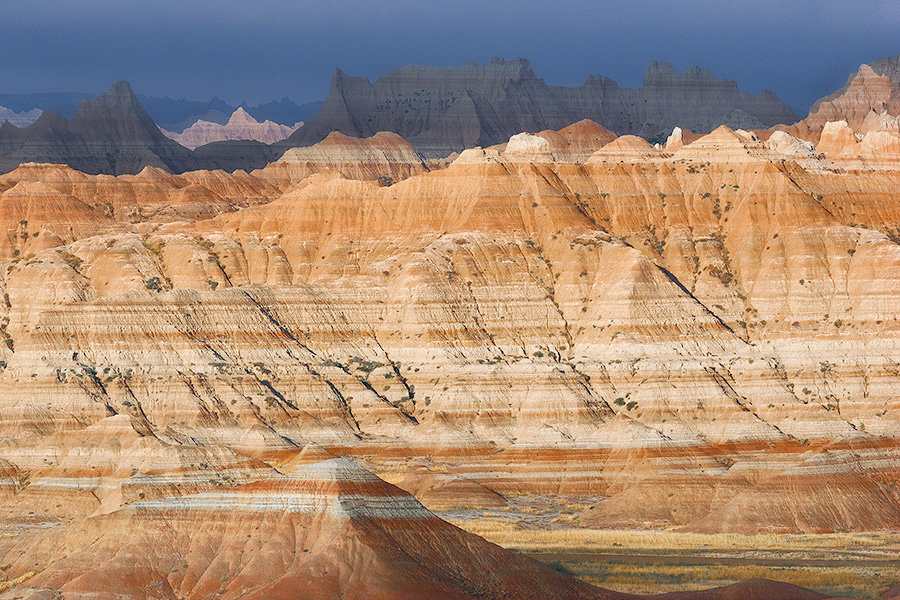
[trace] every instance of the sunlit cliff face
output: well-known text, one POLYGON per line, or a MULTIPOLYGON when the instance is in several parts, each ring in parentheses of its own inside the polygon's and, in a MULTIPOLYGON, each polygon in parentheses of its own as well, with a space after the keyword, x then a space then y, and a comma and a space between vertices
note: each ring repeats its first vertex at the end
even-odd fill
MULTIPOLYGON (((821 531, 879 528, 900 520, 892 478, 896 475, 895 370, 898 213, 892 196, 898 177, 889 151, 881 151, 878 166, 848 166, 783 133, 768 138, 722 128, 675 151, 626 136, 609 142, 594 125, 585 124, 556 133, 517 137, 507 147, 467 150, 446 168, 430 171, 400 138, 333 138, 301 160, 288 158, 252 175, 196 172, 177 177, 150 168, 137 176, 86 176, 62 167, 24 166, 0 180, 7 235, 0 250, 5 261, 0 419, 11 481, 28 471, 28 486, 15 485, 10 514, 35 512, 62 519, 128 503, 118 491, 124 470, 151 468, 143 463, 124 469, 124 449, 104 450, 103 459, 83 449, 111 417, 129 416, 138 436, 221 456, 233 454, 271 461, 286 460, 310 441, 381 464, 415 457, 475 481, 472 503, 490 501, 492 493, 554 492, 605 496, 584 519, 603 526, 680 525, 703 531, 821 531), (575 162, 590 142, 600 146, 586 162, 575 162)), ((200 485, 232 467, 199 457, 189 462, 200 485)), ((171 458, 152 468, 167 473, 171 458)))

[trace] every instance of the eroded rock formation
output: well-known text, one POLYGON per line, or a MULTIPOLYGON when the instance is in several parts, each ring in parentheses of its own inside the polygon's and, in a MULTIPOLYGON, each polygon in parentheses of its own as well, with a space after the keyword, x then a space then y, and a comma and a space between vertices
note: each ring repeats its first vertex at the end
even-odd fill
POLYGON ((26 127, 38 119, 43 111, 37 108, 18 113, 6 107, 0 106, 0 125, 7 122, 16 127, 21 128, 26 127))
MULTIPOLYGON (((845 139, 839 142, 844 147, 836 151, 848 155, 857 151, 851 142, 857 142, 870 134, 899 133, 898 118, 900 114, 900 55, 861 65, 857 72, 850 75, 845 86, 813 104, 806 118, 790 126, 786 124, 775 127, 797 137, 818 144, 823 134, 827 139, 825 148, 821 150, 835 152, 834 142, 835 124, 828 132, 829 123, 843 123, 851 134, 858 136, 856 140, 845 139)), ((880 135, 870 140, 869 144, 879 149, 885 142, 880 135)), ((871 154, 871 147, 864 150, 871 154)))
MULTIPOLYGON (((125 507, 70 525, 0 540, 0 551, 5 571, 20 578, 21 584, 0 598, 100 598, 139 599, 160 598, 329 598, 426 599, 523 598, 620 599, 639 598, 587 585, 523 555, 512 553, 442 521, 410 495, 380 479, 348 459, 334 458, 300 467, 283 475, 273 470, 265 480, 193 494, 142 498, 125 507), (34 565, 48 565, 35 574, 34 565)), ((674 595, 684 600, 738 599, 764 597, 776 600, 819 600, 824 597, 808 590, 771 581, 753 580, 726 588, 674 595)))
POLYGON ((642 86, 637 89, 622 88, 609 78, 590 76, 582 87, 549 86, 535 75, 528 60, 495 60, 482 67, 472 62, 456 67, 427 67, 417 64, 392 71, 374 82, 335 71, 329 95, 317 117, 285 141, 284 147, 317 143, 334 130, 357 137, 368 137, 379 131, 395 131, 429 158, 441 157, 467 148, 505 143, 513 134, 562 128, 588 118, 619 134, 637 134, 647 137, 669 133, 675 125, 705 133, 724 123, 735 128, 762 128, 795 122, 798 116, 772 93, 765 91, 755 96, 740 92, 734 82, 718 78, 695 66, 678 75, 668 63, 653 62, 646 72, 642 86))
POLYGON ((221 486, 240 486, 268 465, 290 464, 313 441, 336 455, 356 457, 377 469, 417 464, 403 485, 444 506, 451 491, 472 493, 474 507, 527 492, 597 496, 583 522, 606 526, 679 526, 698 531, 788 532, 900 528, 898 377, 900 214, 895 199, 900 170, 839 165, 783 132, 762 142, 755 133, 722 127, 672 152, 627 135, 608 143, 600 132, 566 159, 556 134, 518 136, 502 147, 467 150, 445 169, 424 172, 419 159, 391 135, 356 142, 338 136, 298 161, 298 174, 194 173, 176 176, 149 168, 137 176, 89 176, 61 167, 28 165, 1 179, 0 301, 0 494, 7 494, 8 519, 66 521, 127 506, 149 481, 180 460, 186 474, 167 479, 170 497, 206 491, 222 473, 237 473, 221 486), (356 147, 359 164, 319 151, 336 142, 345 153, 356 147), (400 182, 376 181, 397 156, 400 182), (134 459, 131 447, 158 458, 144 464, 134 459))
POLYGON ((6 122, 0 128, 0 172, 10 171, 23 162, 42 162, 66 164, 85 173, 104 173, 113 174, 136 173, 146 166, 159 167, 175 172, 198 168, 199 164, 188 150, 164 136, 140 105, 128 83, 123 81, 112 86, 109 92, 99 95, 96 100, 84 99, 72 121, 47 110, 32 124, 21 130, 6 122))
POLYGON ((335 132, 314 146, 288 149, 279 159, 254 173, 258 177, 275 180, 287 184, 298 184, 311 175, 324 170, 330 170, 341 173, 346 178, 365 180, 378 180, 385 184, 404 179, 412 175, 424 173, 427 169, 422 158, 409 143, 396 134, 381 131, 368 139, 354 138, 335 132))
POLYGON ((246 112, 242 107, 238 107, 224 124, 201 120, 197 121, 180 133, 171 132, 162 130, 167 137, 192 150, 209 143, 231 140, 253 140, 266 144, 270 144, 283 140, 304 124, 298 123, 292 126, 283 125, 267 120, 259 122, 246 112))

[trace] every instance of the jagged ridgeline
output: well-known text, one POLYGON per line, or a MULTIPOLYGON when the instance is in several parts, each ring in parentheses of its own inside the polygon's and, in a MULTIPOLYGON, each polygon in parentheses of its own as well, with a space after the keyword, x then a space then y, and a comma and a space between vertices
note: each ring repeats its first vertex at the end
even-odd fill
MULTIPOLYGON (((71 143, 71 156, 88 161, 87 141, 108 153, 109 168, 128 170, 153 160, 136 175, 87 174, 62 164, 22 164, 0 179, 0 598, 356 599, 625 598, 490 544, 441 520, 439 513, 475 531, 500 515, 516 534, 572 535, 586 530, 637 529, 726 543, 827 534, 844 561, 900 528, 900 363, 900 203, 900 130, 893 77, 873 64, 798 124, 754 131, 718 127, 708 134, 677 127, 661 146, 584 119, 561 129, 516 134, 496 146, 466 149, 451 160, 431 160, 395 131, 359 138, 333 131, 319 143, 290 149, 260 170, 167 172, 177 159, 217 155, 216 144, 191 151, 161 138, 125 84, 83 105, 71 121, 46 113, 28 129, 5 126, 7 140, 35 128, 49 147, 71 143)), ((655 596, 656 600, 822 600, 824 594, 753 578, 722 589, 655 596)), ((871 598, 896 582, 889 556, 884 577, 864 571, 871 598)))
POLYGON ((439 157, 474 146, 487 146, 503 142, 518 132, 559 129, 583 119, 590 119, 619 134, 636 134, 649 138, 670 133, 675 125, 705 134, 721 124, 736 128, 763 128, 795 122, 799 117, 769 90, 756 95, 740 92, 735 82, 719 78, 695 66, 678 75, 668 63, 653 62, 646 72, 642 86, 638 89, 622 88, 609 78, 591 75, 581 87, 550 86, 534 74, 530 62, 520 58, 508 62, 498 58, 483 67, 473 62, 456 67, 427 67, 418 63, 392 71, 372 83, 361 77, 352 77, 336 70, 328 97, 317 117, 284 142, 284 146, 316 143, 335 130, 352 136, 367 137, 379 131, 393 131, 406 139, 427 157, 439 157))
POLYGON ((112 86, 109 92, 99 95, 96 100, 83 99, 71 121, 51 111, 46 111, 33 123, 22 130, 7 122, 0 126, 0 171, 10 171, 23 162, 37 162, 66 164, 80 171, 91 174, 117 174, 136 173, 146 166, 160 167, 173 172, 201 168, 190 151, 165 137, 138 101, 127 82, 122 81, 112 86))
POLYGON ((8 121, 0 125, 0 172, 9 172, 22 163, 36 162, 68 165, 84 173, 117 175, 138 173, 145 167, 158 167, 177 174, 191 170, 223 168, 231 171, 261 167, 277 157, 274 150, 262 143, 251 140, 219 142, 194 152, 165 136, 141 104, 128 83, 121 81, 95 99, 83 99, 71 121, 51 111, 44 111, 36 121, 24 128, 18 128, 8 121))
MULTIPOLYGON (((9 118, 23 127, 5 123, 0 128, 0 172, 7 172, 24 162, 63 163, 89 174, 135 174, 147 165, 177 173, 198 169, 252 170, 276 159, 290 147, 313 145, 336 131, 355 137, 368 137, 382 130, 399 134, 427 158, 440 158, 467 148, 503 143, 516 133, 562 128, 587 118, 617 133, 664 139, 676 125, 703 134, 720 125, 748 129, 795 123, 798 115, 768 90, 755 96, 739 90, 735 82, 718 78, 695 66, 677 75, 669 64, 652 62, 639 89, 622 88, 610 79, 592 75, 581 87, 550 86, 535 75, 528 60, 495 60, 482 67, 473 62, 455 67, 429 67, 413 65, 393 71, 373 82, 336 70, 328 97, 317 116, 286 139, 270 145, 272 133, 250 139, 206 143, 208 136, 183 132, 187 123, 176 123, 170 136, 195 150, 191 151, 164 136, 125 81, 117 84, 94 100, 83 100, 71 121, 49 110, 31 124, 29 118, 10 113, 9 118)), ((203 116, 206 129, 214 129, 228 115, 203 116)), ((265 113, 279 114, 276 104, 257 107, 265 113)), ((281 123, 296 128, 298 123, 281 123)))

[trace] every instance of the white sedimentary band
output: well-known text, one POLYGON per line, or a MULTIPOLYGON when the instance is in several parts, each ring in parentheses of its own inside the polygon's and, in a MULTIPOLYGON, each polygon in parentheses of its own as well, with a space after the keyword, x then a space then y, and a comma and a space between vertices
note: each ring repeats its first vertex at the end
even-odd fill
POLYGON ((226 492, 222 493, 202 493, 196 495, 137 502, 132 505, 134 510, 156 512, 213 510, 218 511, 229 510, 255 512, 324 513, 335 517, 352 518, 366 517, 384 519, 415 519, 436 518, 411 496, 371 496, 354 494, 335 497, 312 493, 260 494, 226 492))
MULTIPOLYGON (((258 480, 268 473, 237 473, 230 471, 223 473, 215 473, 207 471, 199 471, 194 473, 154 475, 138 475, 122 480, 121 483, 125 485, 148 486, 174 484, 204 484, 227 483, 239 485, 258 480)), ((73 488, 86 490, 96 488, 118 480, 114 477, 99 476, 97 477, 45 477, 34 481, 29 484, 30 488, 35 489, 43 487, 52 488, 73 488)))
POLYGON ((288 480, 357 482, 382 483, 380 479, 370 472, 348 459, 335 458, 307 465, 284 478, 288 480))
POLYGON ((85 491, 97 488, 102 484, 103 478, 81 477, 74 477, 72 478, 45 478, 32 482, 28 487, 33 490, 42 488, 57 489, 73 489, 85 491))

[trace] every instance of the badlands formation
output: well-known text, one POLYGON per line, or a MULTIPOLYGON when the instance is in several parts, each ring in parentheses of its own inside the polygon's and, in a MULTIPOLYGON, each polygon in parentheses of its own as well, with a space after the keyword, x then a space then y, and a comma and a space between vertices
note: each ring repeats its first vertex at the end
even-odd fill
POLYGON ((327 99, 316 117, 287 140, 286 145, 307 145, 320 141, 334 130, 356 137, 368 137, 379 131, 397 132, 428 158, 439 158, 475 145, 486 146, 505 142, 513 134, 561 128, 582 119, 590 119, 619 134, 634 134, 650 137, 669 133, 677 125, 703 134, 724 123, 734 128, 765 128, 798 120, 792 110, 768 90, 755 96, 739 90, 735 82, 718 78, 695 66, 678 75, 668 63, 653 62, 647 70, 640 89, 621 88, 609 78, 591 75, 581 87, 549 86, 534 74, 530 62, 524 59, 507 61, 497 58, 483 67, 472 62, 456 67, 428 67, 418 64, 391 71, 373 83, 336 70, 327 99))
POLYGON ((12 125, 21 128, 26 127, 35 121, 44 112, 39 109, 34 109, 18 113, 6 107, 0 106, 0 126, 5 122, 8 122, 12 125))
MULTIPOLYGON (((126 82, 120 82, 96 99, 83 99, 71 121, 49 110, 14 113, 0 107, 0 171, 9 171, 26 162, 65 164, 88 174, 136 174, 148 165, 177 173, 199 169, 254 170, 280 158, 289 148, 312 146, 334 132, 365 139, 381 132, 393 132, 403 137, 432 162, 472 146, 504 144, 514 133, 561 129, 583 119, 592 119, 612 131, 650 136, 667 135, 675 125, 705 133, 722 123, 743 128, 763 128, 796 121, 796 114, 768 90, 755 96, 740 92, 734 82, 717 78, 697 66, 677 75, 669 64, 652 62, 639 89, 621 88, 609 78, 590 77, 583 86, 575 88, 548 86, 535 76, 528 61, 496 59, 482 68, 472 62, 458 67, 426 67, 415 65, 394 71, 372 83, 336 71, 328 99, 310 124, 292 121, 293 127, 263 119, 261 124, 240 106, 224 122, 226 103, 216 99, 207 103, 144 97, 170 129, 160 130, 126 82)), ((298 106, 286 99, 251 108, 256 114, 289 115, 316 108, 318 104, 298 106)))
POLYGON ((387 184, 428 171, 423 158, 413 147, 399 136, 388 132, 380 132, 369 138, 363 139, 353 138, 335 131, 324 140, 312 146, 292 148, 286 151, 279 159, 260 170, 254 171, 253 175, 264 179, 277 181, 283 187, 300 184, 312 174, 325 170, 331 170, 349 179, 372 180, 387 184))
POLYGON ((301 126, 302 122, 297 123, 293 126, 283 125, 267 120, 260 123, 245 111, 242 107, 238 107, 225 124, 199 120, 180 133, 161 130, 167 137, 192 150, 209 143, 231 140, 253 140, 266 144, 271 144, 285 139, 301 126))
MULTIPOLYGON (((322 598, 342 592, 353 598, 619 598, 623 595, 585 584, 450 526, 429 509, 501 510, 522 497, 573 498, 573 527, 668 528, 700 533, 810 533, 879 531, 900 529, 900 403, 895 392, 900 382, 900 204, 900 136, 888 102, 875 128, 864 133, 846 109, 818 132, 717 128, 706 136, 676 129, 663 147, 585 120, 561 129, 512 135, 501 144, 467 149, 447 161, 431 161, 393 132, 357 140, 339 132, 253 172, 190 171, 177 176, 149 165, 135 175, 91 175, 60 165, 25 163, 0 176, 0 578, 0 598, 322 598)), ((736 586, 672 598, 823 598, 820 593, 752 579, 736 586)))
MULTIPOLYGON (((192 495, 148 498, 142 493, 124 508, 100 514, 77 525, 13 538, 9 545, 0 540, 0 555, 19 557, 8 569, 28 571, 35 560, 50 566, 15 589, 15 597, 39 599, 54 593, 66 598, 210 598, 283 599, 370 598, 376 599, 569 598, 574 600, 626 598, 573 579, 529 558, 514 554, 444 522, 403 491, 384 482, 348 459, 332 458, 282 474, 270 468, 260 481, 235 486, 230 484, 192 495)), ((135 478, 132 494, 166 485, 147 476, 135 478)), ((818 596, 783 586, 790 597, 818 600, 818 596)))
POLYGON ((0 124, 0 171, 10 171, 23 162, 45 162, 65 164, 86 173, 106 173, 114 175, 139 172, 144 166, 160 167, 176 173, 201 166, 186 148, 165 137, 139 103, 127 82, 122 81, 112 86, 109 92, 99 95, 96 100, 83 99, 75 116, 70 121, 51 111, 45 111, 30 125, 21 129, 8 121, 0 124))
POLYGON ((44 111, 32 124, 19 127, 8 120, 0 125, 0 171, 7 172, 24 163, 34 162, 64 164, 85 173, 114 175, 137 174, 146 167, 159 168, 174 173, 200 169, 250 170, 263 167, 278 158, 284 151, 273 148, 264 142, 282 138, 291 132, 271 122, 258 124, 240 108, 226 127, 208 123, 186 133, 185 143, 193 145, 218 136, 227 139, 209 142, 192 150, 165 136, 141 105, 128 83, 123 81, 116 84, 106 93, 99 95, 96 100, 83 99, 71 121, 51 111, 44 111), (242 136, 250 139, 230 139, 242 136))
MULTIPOLYGON (((139 490, 151 490, 167 484, 152 477, 134 477, 131 502, 124 507, 100 513, 77 524, 0 540, 0 550, 10 572, 25 571, 18 585, 0 597, 36 600, 44 598, 238 598, 259 600, 343 598, 441 600, 488 598, 599 600, 638 600, 645 597, 617 593, 583 583, 529 558, 508 551, 444 522, 403 490, 386 483, 347 458, 332 458, 259 474, 265 479, 240 485, 228 483, 208 491, 183 496, 160 494, 152 499, 139 490), (34 564, 48 565, 37 573, 34 564)), ((656 600, 748 600, 761 597, 789 600, 821 600, 825 596, 796 586, 763 580, 750 581, 694 594, 664 594, 656 600)))
POLYGON ((862 135, 881 129, 892 120, 888 118, 894 116, 893 124, 896 129, 896 118, 900 113, 900 56, 887 58, 868 64, 861 65, 857 73, 851 75, 843 88, 819 100, 811 107, 809 116, 792 127, 782 129, 816 142, 827 122, 845 121, 854 132, 862 135))
POLYGON ((446 168, 429 171, 405 141, 386 133, 362 142, 338 136, 255 173, 193 172, 178 177, 149 167, 136 176, 88 176, 63 166, 25 165, 0 178, 3 275, 0 411, 4 458, 37 484, 41 470, 59 476, 54 441, 116 415, 129 415, 150 432, 268 460, 288 455, 312 441, 379 465, 417 456, 503 495, 545 492, 603 496, 584 519, 608 526, 645 524, 740 532, 864 530, 900 524, 896 479, 896 347, 899 214, 892 201, 900 170, 847 170, 779 133, 763 144, 752 135, 722 127, 671 154, 629 135, 606 144, 583 163, 564 160, 566 133, 515 136, 505 148, 467 149, 446 168), (354 152, 368 161, 350 169, 354 152))

